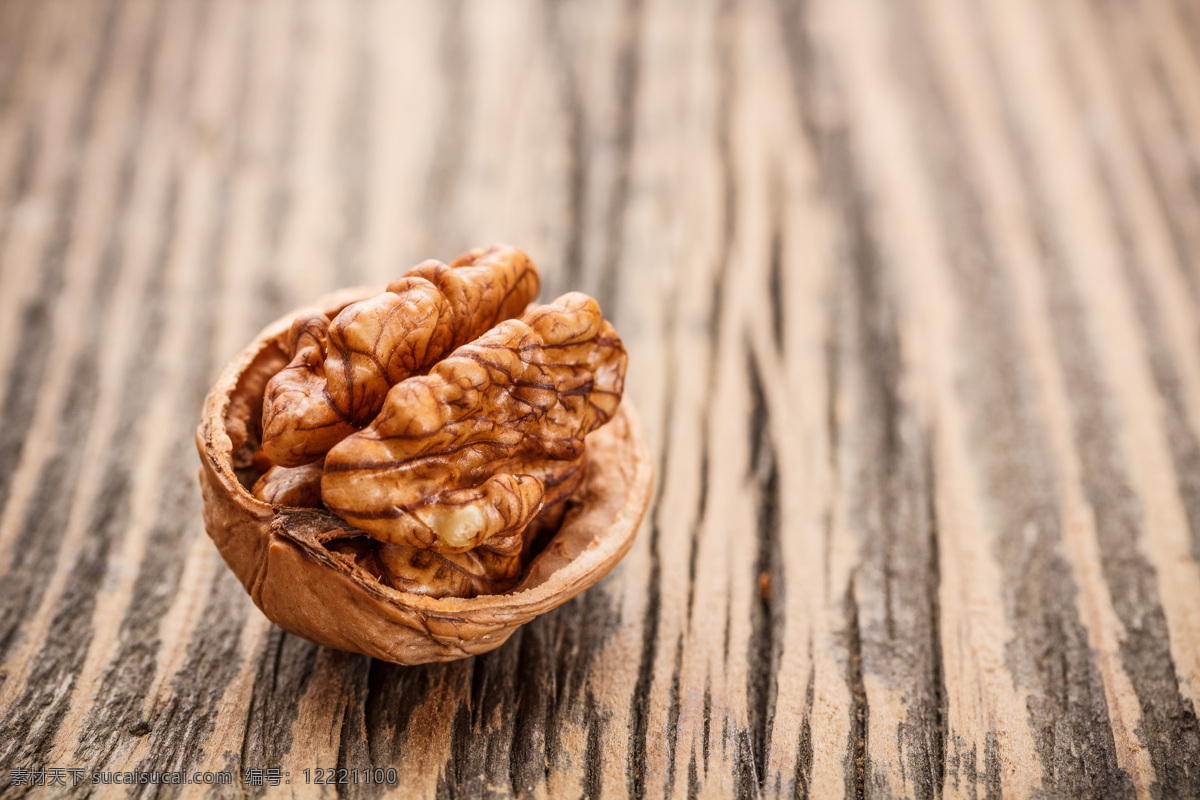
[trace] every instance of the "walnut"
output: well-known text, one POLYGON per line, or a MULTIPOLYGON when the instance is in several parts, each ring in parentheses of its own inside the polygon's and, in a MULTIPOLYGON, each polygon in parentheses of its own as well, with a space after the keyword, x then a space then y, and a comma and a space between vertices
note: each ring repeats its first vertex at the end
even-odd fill
POLYGON ((291 468, 269 465, 264 473, 253 486, 252 495, 275 506, 318 508, 322 506, 321 491, 321 482, 323 474, 323 464, 319 462, 291 468))
POLYGON ((336 443, 368 423, 379 413, 389 389, 404 378, 426 371, 454 349, 475 339, 502 320, 519 315, 538 292, 539 276, 526 255, 514 247, 500 246, 466 253, 448 266, 435 261, 424 262, 381 293, 345 308, 332 322, 322 313, 306 312, 296 317, 287 340, 291 363, 268 383, 264 413, 263 449, 274 464, 295 467, 318 460, 336 443))
POLYGON ((259 608, 281 627, 322 644, 405 664, 454 659, 498 647, 520 624, 574 596, 608 572, 628 549, 649 499, 649 449, 632 406, 621 398, 626 358, 622 344, 592 299, 574 292, 541 307, 528 307, 538 288, 537 270, 519 249, 497 247, 467 254, 449 265, 426 261, 378 294, 357 289, 336 293, 267 327, 223 372, 208 396, 198 433, 206 529, 259 608))

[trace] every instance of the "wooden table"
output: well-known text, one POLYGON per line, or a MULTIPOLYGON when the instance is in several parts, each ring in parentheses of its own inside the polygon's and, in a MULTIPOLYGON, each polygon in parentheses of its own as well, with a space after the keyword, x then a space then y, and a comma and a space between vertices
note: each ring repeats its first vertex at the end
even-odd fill
MULTIPOLYGON (((232 788, 184 787, 183 794, 314 794, 316 769, 396 768, 396 796, 1200 797, 1200 7, 1189 0, 628 0, 624 2, 105 2, 5 0, 0 8, 0 780, 28 779, 26 770, 229 772, 232 788), (276 629, 259 614, 203 532, 192 435, 203 396, 220 368, 266 321, 339 285, 384 284, 417 262, 499 239, 526 247, 543 270, 545 298, 576 287, 596 295, 632 353, 627 396, 642 411, 657 461, 654 501, 632 553, 602 585, 529 625, 496 653, 455 663, 407 668, 323 649, 276 629)), ((376 796, 359 774, 339 795, 376 796)))

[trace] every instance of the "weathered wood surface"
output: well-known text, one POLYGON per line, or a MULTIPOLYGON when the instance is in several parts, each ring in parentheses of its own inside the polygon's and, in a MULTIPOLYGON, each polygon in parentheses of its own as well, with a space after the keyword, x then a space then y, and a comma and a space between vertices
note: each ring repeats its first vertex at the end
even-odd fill
POLYGON ((234 770, 241 785, 244 769, 282 768, 292 780, 270 794, 305 793, 304 768, 396 766, 396 796, 1200 797, 1200 38, 1200 8, 1189 0, 634 0, 622 2, 104 2, 3 0, 0 17, 0 783, 16 768, 234 770), (266 624, 202 532, 192 435, 202 397, 220 366, 270 318, 338 286, 384 282, 417 261, 496 240, 527 247, 546 275, 543 297, 578 287, 598 297, 632 352, 629 393, 648 425, 657 459, 655 500, 634 550, 610 578, 483 658, 409 669, 318 648, 266 624))

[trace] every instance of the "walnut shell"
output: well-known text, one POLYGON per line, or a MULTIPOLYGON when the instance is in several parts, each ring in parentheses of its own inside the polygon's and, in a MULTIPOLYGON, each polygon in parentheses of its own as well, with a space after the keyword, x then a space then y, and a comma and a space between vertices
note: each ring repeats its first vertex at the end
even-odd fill
MULTIPOLYGON (((263 614, 285 630, 323 645, 403 664, 453 660, 491 650, 503 644, 518 626, 572 598, 607 574, 630 548, 649 500, 652 479, 649 447, 633 405, 624 399, 610 423, 588 435, 588 473, 559 529, 545 549, 534 558, 518 586, 506 594, 438 598, 400 591, 377 581, 345 548, 328 545, 352 540, 363 533, 327 511, 271 505, 255 498, 248 489, 261 474, 253 456, 260 438, 264 390, 269 379, 289 362, 281 344, 295 318, 313 305, 272 322, 225 367, 206 398, 196 440, 202 463, 200 474, 206 531, 263 614)), ((377 293, 361 288, 332 293, 314 305, 331 316, 349 304, 377 293)))

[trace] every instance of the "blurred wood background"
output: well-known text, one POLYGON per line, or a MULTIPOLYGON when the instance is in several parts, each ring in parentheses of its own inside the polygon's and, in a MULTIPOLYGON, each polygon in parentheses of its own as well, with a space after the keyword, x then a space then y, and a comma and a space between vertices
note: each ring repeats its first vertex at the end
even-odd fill
MULTIPOLYGON (((16 769, 231 770, 237 781, 224 794, 311 795, 303 769, 396 767, 395 797, 1200 797, 1200 6, 1190 0, 564 0, 560 2, 0 1, 0 784, 16 769), (632 352, 628 394, 646 421, 656 454, 656 498, 632 553, 602 585, 530 625, 494 654, 456 663, 408 669, 316 647, 266 624, 202 532, 192 436, 204 394, 220 368, 266 321, 337 286, 386 282, 417 262, 499 240, 524 246, 544 271, 543 298, 575 287, 596 295, 632 352), (291 784, 247 786, 245 770, 275 768, 291 784)), ((345 785, 325 796, 375 796, 381 787, 345 785)))

